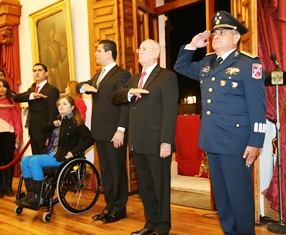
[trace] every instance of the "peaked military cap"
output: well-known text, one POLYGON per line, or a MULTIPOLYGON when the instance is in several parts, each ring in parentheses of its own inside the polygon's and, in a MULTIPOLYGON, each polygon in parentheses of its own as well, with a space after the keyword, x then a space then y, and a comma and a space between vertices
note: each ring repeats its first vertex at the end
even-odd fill
POLYGON ((213 28, 212 31, 214 31, 216 29, 225 28, 229 29, 233 29, 237 30, 240 34, 245 34, 248 30, 247 28, 234 17, 229 13, 225 11, 219 11, 215 13, 212 18, 212 24, 213 28))

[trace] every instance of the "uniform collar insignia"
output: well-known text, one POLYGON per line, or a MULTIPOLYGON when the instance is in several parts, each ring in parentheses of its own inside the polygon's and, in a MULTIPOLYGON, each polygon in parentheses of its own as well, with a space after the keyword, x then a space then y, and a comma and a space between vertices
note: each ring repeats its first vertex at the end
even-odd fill
POLYGON ((235 51, 234 57, 237 57, 239 55, 239 51, 235 51))

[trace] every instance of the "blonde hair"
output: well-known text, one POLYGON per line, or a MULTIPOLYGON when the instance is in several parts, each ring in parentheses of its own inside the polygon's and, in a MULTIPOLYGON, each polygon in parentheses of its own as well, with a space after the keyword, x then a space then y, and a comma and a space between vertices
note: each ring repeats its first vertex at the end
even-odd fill
POLYGON ((67 86, 69 86, 70 93, 69 96, 73 98, 75 100, 79 99, 77 98, 82 98, 82 95, 81 94, 77 92, 76 87, 78 84, 78 82, 74 80, 73 81, 69 81, 67 84, 67 86))

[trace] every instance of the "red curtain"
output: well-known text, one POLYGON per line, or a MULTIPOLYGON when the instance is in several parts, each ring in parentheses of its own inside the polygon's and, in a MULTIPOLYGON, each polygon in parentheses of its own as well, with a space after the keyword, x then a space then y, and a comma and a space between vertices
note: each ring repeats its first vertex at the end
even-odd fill
MULTIPOLYGON (((18 85, 21 84, 20 68, 19 49, 18 25, 14 25, 12 29, 12 44, 8 45, 2 44, 1 47, 0 57, 1 59, 1 64, 0 68, 4 71, 6 76, 5 77, 6 79, 9 83, 11 89, 17 93, 18 93, 18 85)), ((15 164, 14 169, 14 176, 19 176, 20 174, 20 165, 18 160, 15 164)), ((19 153, 19 149, 16 149, 14 153, 14 159, 19 153)), ((3 40, 2 35, 0 41, 2 41, 3 40)))
MULTIPOLYGON (((270 54, 275 54, 279 63, 281 71, 286 67, 286 0, 258 0, 258 49, 259 55, 265 70, 270 71, 275 69, 275 64, 270 58, 270 54)), ((286 116, 285 112, 286 98, 286 86, 284 85, 278 87, 279 91, 278 97, 279 97, 280 129, 280 144, 282 179, 282 190, 283 206, 282 211, 284 218, 286 214, 286 163, 285 159, 286 155, 286 116)), ((266 197, 269 201, 271 206, 274 210, 279 211, 278 177, 278 167, 276 162, 271 182, 267 192, 266 197)), ((276 86, 266 86, 267 119, 273 122, 276 122, 276 86)))
POLYGON ((11 89, 18 93, 18 85, 21 84, 20 66, 19 51, 19 42, 18 29, 18 25, 14 25, 12 29, 12 44, 8 45, 2 44, 1 47, 1 69, 3 69, 5 73, 7 79, 10 85, 11 89))

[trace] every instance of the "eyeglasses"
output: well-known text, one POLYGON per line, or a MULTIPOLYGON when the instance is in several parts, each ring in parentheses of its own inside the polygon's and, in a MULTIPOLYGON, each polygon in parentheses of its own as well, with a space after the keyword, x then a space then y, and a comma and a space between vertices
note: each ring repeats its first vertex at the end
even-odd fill
POLYGON ((144 52, 149 49, 150 49, 152 48, 148 48, 142 47, 143 48, 136 49, 136 53, 140 53, 141 52, 139 51, 144 52))
POLYGON ((212 37, 212 38, 216 35, 222 36, 226 34, 228 32, 233 30, 231 29, 218 29, 214 30, 211 34, 210 37, 212 37))

